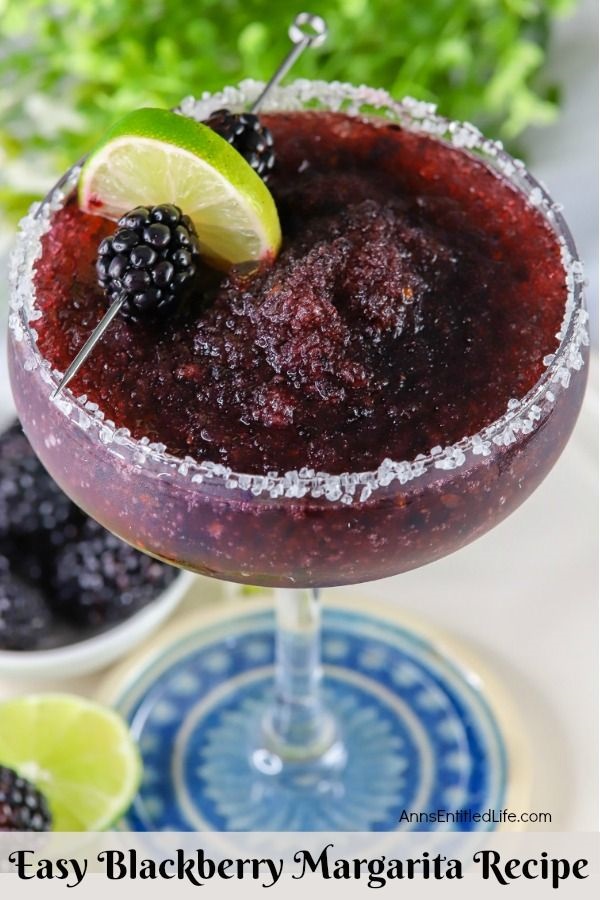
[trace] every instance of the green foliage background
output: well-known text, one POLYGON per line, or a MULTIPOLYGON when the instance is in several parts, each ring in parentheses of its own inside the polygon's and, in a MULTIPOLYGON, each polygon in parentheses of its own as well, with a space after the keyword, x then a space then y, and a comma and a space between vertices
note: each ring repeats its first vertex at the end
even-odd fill
MULTIPOLYGON (((288 48, 287 27, 300 8, 298 0, 54 0, 0 0, 0 207, 17 213, 72 161, 83 153, 113 119, 130 109, 145 105, 175 105, 183 95, 216 89, 245 77, 268 78, 288 48)), ((308 7, 326 17, 332 36, 320 52, 304 56, 294 71, 297 76, 345 80, 385 87, 398 97, 407 94, 437 102, 444 115, 477 121, 490 135, 514 141, 527 125, 548 123, 557 112, 557 91, 540 77, 552 18, 571 9, 573 0, 313 0, 308 7)))

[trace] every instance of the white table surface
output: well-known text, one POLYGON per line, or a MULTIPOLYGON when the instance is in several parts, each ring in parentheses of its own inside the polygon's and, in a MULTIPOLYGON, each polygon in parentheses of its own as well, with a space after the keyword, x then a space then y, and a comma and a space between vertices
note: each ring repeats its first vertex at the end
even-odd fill
MULTIPOLYGON (((597 561, 598 533, 596 512, 598 408, 596 367, 583 411, 570 444, 551 474, 530 500, 492 532, 456 554, 415 572, 354 588, 336 589, 401 606, 470 646, 513 697, 527 730, 535 761, 530 809, 553 813, 553 830, 597 830, 597 747, 597 561)), ((558 28, 551 66, 566 86, 566 108, 559 125, 528 135, 532 168, 562 202, 588 268, 590 306, 597 310, 597 221, 594 186, 597 180, 595 94, 595 1, 584 0, 575 18, 558 28)), ((33 689, 63 689, 93 696, 103 676, 90 677, 38 685, 0 682, 0 698, 33 689)), ((0 412, 8 413, 10 403, 4 361, 0 355, 0 412)), ((200 580, 178 615, 202 601, 203 584, 200 580)))

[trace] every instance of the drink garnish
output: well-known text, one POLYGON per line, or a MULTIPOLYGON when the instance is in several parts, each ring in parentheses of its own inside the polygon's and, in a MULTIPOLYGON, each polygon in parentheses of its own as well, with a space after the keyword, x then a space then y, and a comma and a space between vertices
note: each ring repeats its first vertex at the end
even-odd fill
POLYGON ((111 303, 123 296, 122 314, 132 320, 169 314, 175 310, 195 274, 199 263, 199 242, 193 222, 171 203, 149 207, 137 207, 120 218, 116 233, 101 240, 98 250, 97 271, 98 281, 111 303))
POLYGON ((199 240, 199 251, 207 261, 226 269, 235 264, 265 259, 276 255, 281 241, 279 219, 272 195, 261 179, 241 155, 224 139, 208 126, 168 110, 148 108, 131 112, 114 125, 91 153, 82 169, 78 191, 79 206, 83 211, 117 221, 134 207, 172 204, 181 209, 194 224, 199 240))
POLYGON ((252 113, 234 113, 227 109, 219 109, 211 114, 205 123, 215 131, 236 149, 263 180, 266 182, 275 164, 274 140, 270 130, 260 122, 258 116, 252 113))
POLYGON ((301 11, 295 18, 288 31, 293 46, 253 104, 247 113, 233 113, 227 109, 218 109, 205 122, 227 140, 249 163, 254 170, 266 181, 275 164, 275 157, 272 134, 268 128, 262 124, 255 114, 271 91, 284 77, 305 49, 309 47, 316 48, 325 42, 328 32, 327 25, 322 17, 301 11))
MULTIPOLYGON (((304 12, 297 15, 288 31, 293 46, 247 113, 236 114, 219 109, 205 125, 166 110, 144 109, 129 114, 114 126, 84 162, 80 177, 78 192, 80 207, 86 212, 118 220, 134 206, 177 205, 196 226, 200 255, 219 268, 273 258, 281 245, 281 230, 274 200, 264 182, 274 164, 273 142, 270 132, 261 125, 255 114, 266 97, 284 76, 305 49, 321 45, 327 37, 327 26, 321 17, 304 12)), ((101 253, 99 262, 100 278, 110 281, 113 303, 70 365, 52 395, 52 400, 63 390, 85 361, 121 309, 158 308, 163 300, 142 273, 126 274, 131 285, 123 285, 117 294, 115 285, 131 267, 120 261, 104 265, 101 253), (111 265, 115 274, 114 284, 108 270, 111 265)), ((144 250, 140 268, 149 254, 144 250)))

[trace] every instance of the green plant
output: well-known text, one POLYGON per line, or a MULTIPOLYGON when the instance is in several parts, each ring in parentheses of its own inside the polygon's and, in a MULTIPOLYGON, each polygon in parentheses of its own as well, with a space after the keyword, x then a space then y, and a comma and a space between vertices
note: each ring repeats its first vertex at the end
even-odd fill
MULTIPOLYGON (((39 193, 55 174, 83 153, 112 121, 130 109, 145 105, 175 105, 184 94, 213 90, 243 77, 268 78, 288 47, 287 26, 298 9, 298 0, 187 0, 54 0, 0 0, 0 202, 7 211, 20 212, 29 198, 39 193)), ((300 76, 363 82, 387 88, 396 96, 408 94, 437 102, 445 115, 477 121, 489 134, 513 141, 528 124, 544 124, 554 119, 557 109, 556 90, 540 79, 551 19, 571 8, 574 0, 428 0, 420 4, 405 0, 320 0, 313 10, 325 16, 330 27, 331 39, 319 53, 305 55, 295 71, 300 76)))

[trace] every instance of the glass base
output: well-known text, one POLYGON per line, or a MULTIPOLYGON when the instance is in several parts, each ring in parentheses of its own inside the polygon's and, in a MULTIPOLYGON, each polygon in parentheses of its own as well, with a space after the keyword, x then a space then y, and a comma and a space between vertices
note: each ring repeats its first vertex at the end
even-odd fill
POLYGON ((307 831, 488 830, 490 823, 473 822, 471 814, 505 806, 507 775, 506 748, 492 713, 477 687, 478 680, 458 667, 433 644, 400 626, 392 619, 338 606, 323 610, 324 700, 337 721, 338 737, 316 760, 289 762, 262 745, 260 723, 273 692, 274 616, 269 609, 233 616, 226 610, 222 618, 177 640, 149 661, 143 671, 137 666, 121 685, 116 705, 127 718, 140 744, 144 762, 144 780, 139 794, 123 825, 129 830, 307 831), (415 819, 410 813, 432 813, 440 810, 458 814, 455 824, 415 819))

